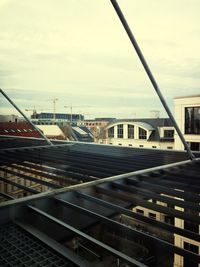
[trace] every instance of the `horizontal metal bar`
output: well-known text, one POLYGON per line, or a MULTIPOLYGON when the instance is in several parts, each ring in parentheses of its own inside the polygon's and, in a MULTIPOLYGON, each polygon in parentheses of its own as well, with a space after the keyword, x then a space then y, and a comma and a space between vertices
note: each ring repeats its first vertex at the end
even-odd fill
MULTIPOLYGON (((49 166, 45 165, 40 165, 44 162, 42 160, 38 160, 38 158, 36 158, 35 157, 34 162, 29 162, 27 161, 28 159, 24 157, 22 158, 16 151, 16 155, 14 158, 14 153, 7 155, 6 153, 4 156, 0 161, 3 165, 12 166, 12 164, 18 164, 26 166, 31 168, 35 165, 37 168, 38 169, 46 171, 53 170, 54 173, 59 175, 59 174, 67 176, 71 176, 69 177, 65 177, 65 179, 73 178, 73 179, 85 181, 90 181, 98 179, 98 178, 93 177, 86 174, 76 173, 72 171, 65 171, 70 167, 67 165, 65 165, 64 168, 66 170, 58 169, 58 166, 55 167, 57 168, 53 168, 49 166), (26 162, 24 161, 25 159, 26 161, 26 162), (37 165, 40 164, 39 166, 37 165)), ((46 161, 45 164, 47 164, 46 161)), ((52 162, 51 165, 52 167, 52 162)))
POLYGON ((14 197, 4 192, 0 192, 0 195, 8 199, 16 199, 14 197))
MULTIPOLYGON (((176 163, 168 164, 143 170, 141 170, 134 172, 127 173, 120 175, 108 177, 94 181, 84 183, 68 187, 50 191, 51 192, 43 192, 36 196, 27 197, 26 199, 20 199, 12 201, 13 200, 7 201, 6 203, 2 203, 1 202, 0 207, 11 205, 12 205, 13 201, 15 203, 24 203, 31 200, 58 195, 56 194, 72 191, 74 191, 90 187, 100 184, 101 184, 114 181, 125 178, 139 177, 137 176, 142 175, 150 175, 151 173, 155 173, 160 171, 169 170, 171 168, 183 166, 189 166, 191 163, 190 159, 186 161, 184 161, 176 163)), ((200 162, 200 158, 195 160, 200 162)))
MULTIPOLYGON (((6 168, 0 167, 0 170, 11 174, 23 179, 31 181, 42 185, 47 186, 51 188, 58 189, 62 187, 62 186, 54 184, 51 183, 37 178, 35 178, 31 176, 20 173, 16 171, 11 170, 6 168)), ((13 166, 12 168, 14 168, 13 166)))
POLYGON ((188 183, 183 182, 175 180, 173 181, 172 179, 171 181, 166 179, 159 179, 159 177, 155 178, 148 177, 149 182, 153 185, 159 185, 171 188, 175 190, 182 190, 187 193, 195 193, 195 195, 199 193, 200 191, 200 187, 196 185, 192 184, 188 181, 188 183))
POLYGON ((97 245, 106 250, 112 254, 124 260, 125 261, 130 263, 138 267, 147 267, 147 266, 130 257, 123 253, 118 251, 111 247, 94 238, 75 228, 68 224, 41 210, 32 206, 28 205, 28 208, 39 215, 40 215, 57 224, 63 227, 77 235, 97 245))
MULTIPOLYGON (((18 188, 22 189, 33 194, 35 194, 40 193, 40 192, 36 190, 29 187, 27 187, 12 181, 4 178, 0 176, 0 180, 8 184, 10 184, 17 187, 18 188)), ((16 201, 15 199, 14 201, 16 201)))
POLYGON ((127 192, 132 193, 135 195, 141 196, 158 201, 164 202, 164 203, 180 207, 185 208, 191 209, 200 212, 200 208, 199 204, 181 200, 179 200, 175 198, 162 195, 155 193, 149 190, 145 189, 135 186, 131 185, 127 185, 123 183, 121 183, 117 181, 110 184, 113 186, 111 187, 119 189, 126 193, 127 192))
POLYGON ((173 197, 183 198, 183 200, 186 196, 187 200, 194 202, 200 202, 200 196, 196 194, 187 192, 183 191, 185 192, 178 191, 174 189, 165 186, 159 185, 158 185, 155 183, 151 183, 151 179, 148 183, 149 178, 144 179, 146 178, 143 177, 141 178, 137 177, 139 178, 130 178, 126 179, 127 184, 130 185, 138 186, 142 188, 146 188, 158 193, 161 193, 169 195, 173 197))
POLYGON ((128 234, 130 238, 130 236, 134 238, 137 237, 143 238, 144 240, 152 242, 153 245, 157 244, 157 247, 158 246, 178 254, 182 256, 187 257, 195 261, 200 260, 200 256, 178 247, 170 243, 159 238, 146 233, 129 227, 119 222, 115 221, 112 219, 106 217, 95 212, 69 202, 60 198, 55 197, 57 198, 54 199, 60 204, 71 208, 74 210, 78 211, 78 212, 97 219, 106 224, 111 226, 114 229, 116 229, 128 234))
MULTIPOLYGON (((6 151, 19 151, 27 149, 29 150, 32 149, 30 150, 35 150, 45 148, 45 149, 52 148, 63 147, 61 146, 65 147, 69 147, 74 145, 76 144, 70 143, 65 143, 63 144, 54 144, 53 146, 49 145, 45 145, 31 146, 19 147, 5 148, 0 150, 0 153, 6 151)), ((41 138, 39 138, 35 139, 37 138, 22 137, 16 136, 15 139, 22 139, 27 140, 38 141, 36 140, 45 141, 41 138)), ((14 138, 9 138, 12 139, 14 138)))
POLYGON ((132 201, 134 207, 135 206, 140 206, 159 212, 164 214, 168 214, 171 216, 176 217, 181 219, 190 221, 195 223, 200 224, 200 217, 196 215, 191 214, 184 212, 160 205, 147 201, 146 201, 141 198, 137 196, 132 196, 129 194, 122 192, 120 192, 105 188, 99 186, 97 187, 96 188, 97 192, 108 195, 109 196, 115 197, 119 199, 132 201))
POLYGON ((180 228, 173 225, 152 219, 143 215, 137 213, 133 211, 115 204, 114 205, 114 200, 112 203, 90 195, 77 191, 76 193, 78 197, 79 197, 107 208, 109 208, 118 213, 126 215, 135 219, 151 225, 168 231, 185 237, 188 238, 195 240, 200 243, 200 235, 198 234, 185 229, 180 228))

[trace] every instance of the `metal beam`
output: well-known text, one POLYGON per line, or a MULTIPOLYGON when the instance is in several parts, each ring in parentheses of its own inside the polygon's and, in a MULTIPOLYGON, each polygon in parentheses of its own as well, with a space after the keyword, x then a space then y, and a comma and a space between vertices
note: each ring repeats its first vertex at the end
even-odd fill
MULTIPOLYGON (((31 181, 36 183, 39 184, 50 187, 56 189, 58 189, 62 187, 62 186, 48 182, 31 176, 30 175, 26 175, 15 171, 0 167, 0 169, 1 171, 9 173, 23 179, 31 181)), ((14 168, 16 167, 11 167, 14 168)), ((18 184, 17 182, 16 184, 18 184)))
MULTIPOLYGON (((151 180, 149 181, 148 182, 149 178, 146 178, 146 180, 143 176, 142 178, 130 178, 126 179, 127 184, 130 185, 138 186, 142 188, 146 188, 158 193, 161 193, 172 196, 173 197, 183 198, 183 200, 186 196, 187 200, 198 203, 200 202, 200 196, 197 194, 186 192, 185 191, 183 192, 175 190, 175 189, 160 185, 159 185, 155 183, 151 183, 151 180)), ((187 188, 187 185, 186 186, 187 188)))
MULTIPOLYGON (((179 162, 164 165, 147 169, 134 172, 127 173, 120 175, 108 177, 94 181, 84 183, 75 185, 73 186, 67 187, 46 192, 40 193, 39 196, 32 196, 28 197, 25 199, 19 199, 12 201, 13 200, 8 201, 5 203, 1 203, 0 206, 8 206, 13 204, 13 202, 16 203, 25 203, 31 200, 57 195, 57 194, 66 192, 79 190, 90 187, 109 182, 115 181, 120 179, 127 178, 137 177, 141 175, 149 175, 152 173, 160 172, 161 171, 170 170, 170 168, 185 166, 189 166, 192 164, 190 159, 185 161, 179 162)), ((196 159, 196 161, 200 161, 200 160, 196 159)))
MULTIPOLYGON (((7 179, 0 176, 0 180, 8 184, 10 184, 17 187, 18 188, 22 189, 33 194, 35 194, 40 193, 40 192, 36 190, 29 187, 27 187, 12 181, 7 179)), ((16 201, 15 199, 14 201, 16 201)))
POLYGON ((101 221, 101 222, 106 224, 112 227, 112 229, 116 229, 122 231, 120 232, 126 233, 131 237, 133 238, 138 237, 143 239, 148 242, 149 240, 153 244, 169 251, 171 251, 185 257, 187 257, 195 261, 200 260, 200 256, 196 254, 190 252, 186 250, 176 246, 172 244, 157 237, 151 235, 142 231, 137 230, 133 228, 131 228, 125 225, 110 218, 108 218, 95 212, 69 202, 60 198, 55 198, 56 201, 60 204, 64 206, 70 207, 72 209, 78 211, 78 212, 94 218, 101 221))
POLYGON ((200 217, 196 215, 188 213, 173 209, 169 207, 162 206, 148 201, 144 200, 138 196, 134 196, 130 194, 128 194, 124 192, 115 191, 101 186, 96 186, 96 190, 101 193, 112 197, 127 201, 132 201, 134 207, 135 206, 140 206, 159 212, 164 214, 168 214, 171 216, 176 217, 181 219, 190 221, 195 223, 200 224, 200 217))
POLYGON ((153 199, 154 200, 164 202, 164 203, 179 207, 191 209, 200 212, 200 208, 199 203, 195 203, 184 200, 185 201, 181 200, 175 198, 164 195, 158 194, 153 192, 148 189, 144 189, 136 186, 131 185, 127 185, 123 183, 115 182, 111 183, 112 187, 119 189, 125 193, 128 192, 128 193, 132 193, 135 195, 142 196, 145 198, 153 199))
MULTIPOLYGON (((124 207, 122 207, 116 204, 114 204, 114 200, 112 203, 96 197, 77 191, 76 193, 78 197, 82 198, 93 203, 95 203, 101 206, 111 209, 115 212, 118 212, 119 214, 123 214, 135 219, 156 227, 163 229, 176 234, 179 235, 195 240, 200 243, 200 235, 196 233, 177 227, 173 225, 158 221, 142 215, 124 207)), ((130 205, 131 204, 127 205, 130 206, 130 205)))
POLYGON ((170 109, 167 104, 156 81, 147 63, 139 46, 127 22, 116 0, 110 0, 122 24, 139 58, 156 92, 161 102, 173 124, 185 148, 186 149, 190 159, 192 160, 196 158, 195 157, 191 151, 179 127, 170 110, 170 109))
POLYGON ((14 223, 18 225, 21 228, 44 243, 55 251, 60 254, 68 260, 69 260, 74 263, 78 266, 83 267, 92 267, 92 266, 89 262, 85 260, 80 258, 77 254, 74 253, 69 249, 65 246, 65 247, 45 234, 40 231, 36 228, 35 228, 31 225, 24 222, 18 220, 14 220, 14 223))
POLYGON ((117 250, 107 245, 83 232, 64 222, 45 212, 39 209, 32 206, 28 205, 28 208, 37 214, 42 216, 55 223, 61 226, 70 231, 74 234, 79 236, 85 239, 90 242, 95 243, 93 244, 97 245, 106 250, 117 257, 123 259, 123 260, 132 264, 135 266, 140 267, 149 267, 145 265, 136 260, 117 250))
POLYGON ((0 195, 4 197, 4 198, 11 199, 16 199, 14 197, 4 192, 0 192, 0 195))
POLYGON ((7 95, 0 87, 0 92, 16 109, 25 119, 28 123, 32 125, 35 130, 36 128, 37 133, 38 131, 39 133, 45 140, 48 144, 49 145, 53 146, 53 143, 41 132, 43 131, 39 131, 41 130, 35 126, 31 121, 18 107, 7 95))

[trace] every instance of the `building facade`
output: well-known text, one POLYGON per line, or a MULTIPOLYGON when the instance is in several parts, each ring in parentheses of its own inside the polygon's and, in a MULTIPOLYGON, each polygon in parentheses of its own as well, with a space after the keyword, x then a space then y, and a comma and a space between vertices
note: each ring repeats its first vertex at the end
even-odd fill
POLYGON ((81 126, 84 126, 88 128, 92 133, 95 139, 95 142, 99 143, 99 140, 105 139, 105 131, 104 131, 106 127, 111 121, 115 120, 115 118, 96 118, 92 120, 85 120, 81 122, 80 123, 81 126))
POLYGON ((49 124, 51 124, 60 123, 60 124, 68 122, 72 123, 76 123, 80 121, 84 120, 84 116, 81 114, 75 114, 57 113, 48 113, 43 112, 41 113, 34 113, 31 117, 32 122, 38 125, 49 124))
POLYGON ((101 139, 100 141, 105 144, 126 146, 135 147, 153 148, 164 149, 174 149, 174 128, 172 124, 169 119, 163 118, 157 118, 155 119, 136 119, 116 120, 108 125, 105 129, 105 139, 101 139))
MULTIPOLYGON (((196 151, 200 151, 200 95, 194 95, 196 96, 178 97, 174 99, 175 109, 175 118, 183 134, 186 141, 191 149, 191 150, 196 151)), ((176 133, 175 134, 175 149, 181 150, 185 149, 180 139, 176 133)))

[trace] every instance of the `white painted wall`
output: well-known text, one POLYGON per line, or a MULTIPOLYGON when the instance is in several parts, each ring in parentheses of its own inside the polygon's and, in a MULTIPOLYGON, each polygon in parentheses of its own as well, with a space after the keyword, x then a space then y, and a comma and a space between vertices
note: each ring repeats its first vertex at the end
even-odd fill
MULTIPOLYGON (((200 106, 200 95, 196 96, 180 97, 178 97, 174 99, 175 111, 175 118, 181 131, 183 134, 187 142, 200 142, 200 135, 193 135, 185 134, 185 107, 195 107, 200 106)), ((184 147, 179 137, 175 131, 174 139, 175 137, 175 149, 182 150, 184 149, 184 147)))

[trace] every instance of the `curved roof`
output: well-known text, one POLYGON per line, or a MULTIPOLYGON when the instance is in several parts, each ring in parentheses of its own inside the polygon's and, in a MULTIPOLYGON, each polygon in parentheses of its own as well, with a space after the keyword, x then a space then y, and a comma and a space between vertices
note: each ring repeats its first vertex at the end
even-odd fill
POLYGON ((105 128, 108 129, 114 126, 121 124, 128 124, 135 125, 139 127, 141 127, 147 130, 152 131, 156 129, 151 125, 148 123, 140 121, 128 121, 130 122, 126 121, 122 121, 120 122, 115 122, 111 124, 110 124, 105 128))

